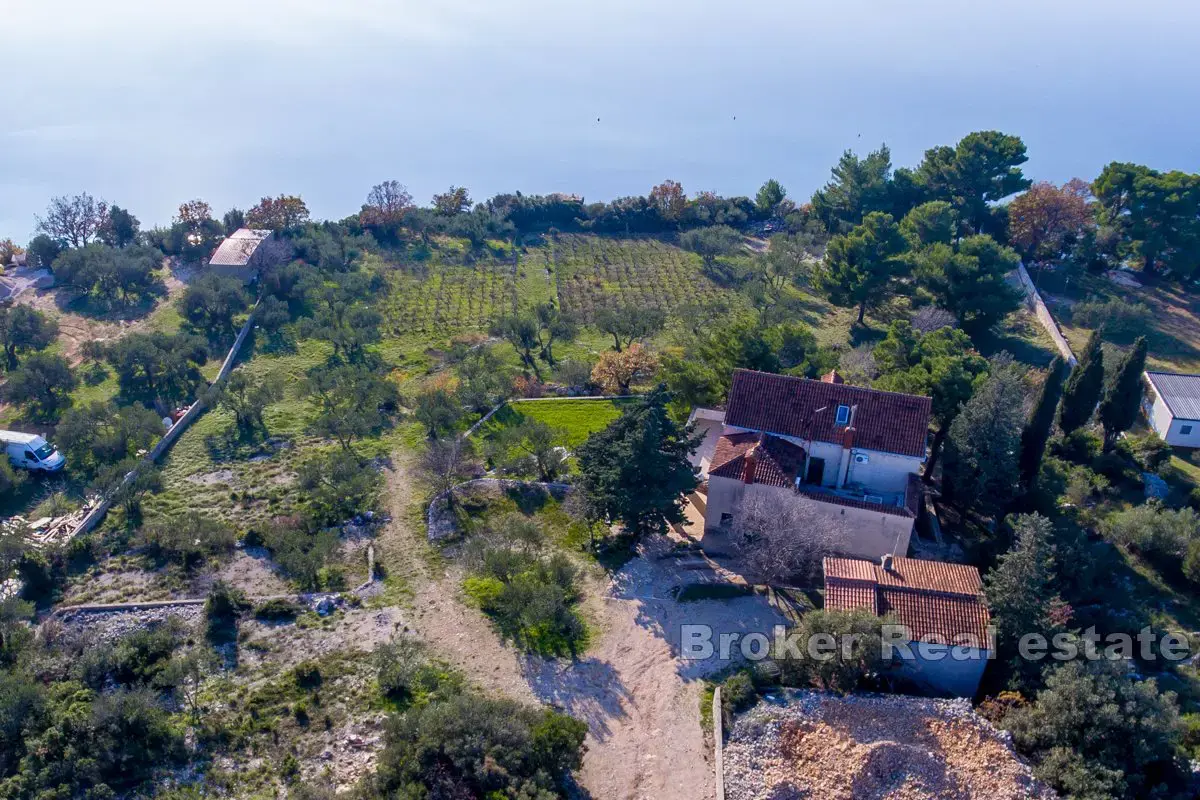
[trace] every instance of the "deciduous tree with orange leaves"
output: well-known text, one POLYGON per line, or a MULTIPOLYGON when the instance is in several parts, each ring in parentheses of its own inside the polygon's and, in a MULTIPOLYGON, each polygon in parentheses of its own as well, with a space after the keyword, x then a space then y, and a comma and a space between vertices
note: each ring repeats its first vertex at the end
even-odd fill
POLYGON ((592 380, 610 393, 628 394, 632 383, 652 376, 657 370, 659 365, 658 357, 639 343, 634 343, 622 352, 607 351, 601 355, 592 372, 592 380))
POLYGON ((678 221, 682 215, 687 203, 687 199, 680 183, 669 179, 651 189, 649 197, 650 204, 654 206, 664 220, 673 221, 678 221))
POLYGON ((280 195, 275 198, 265 197, 255 206, 246 212, 245 220, 248 227, 278 231, 306 223, 309 218, 309 210, 304 202, 299 196, 280 195))
POLYGON ((1074 238, 1082 234, 1087 227, 1094 224, 1092 209, 1089 202, 1091 194, 1087 183, 1075 177, 1060 187, 1048 182, 1035 183, 1028 191, 1013 200, 1009 207, 1009 239, 1026 260, 1038 263, 1049 261, 1059 257, 1074 238))

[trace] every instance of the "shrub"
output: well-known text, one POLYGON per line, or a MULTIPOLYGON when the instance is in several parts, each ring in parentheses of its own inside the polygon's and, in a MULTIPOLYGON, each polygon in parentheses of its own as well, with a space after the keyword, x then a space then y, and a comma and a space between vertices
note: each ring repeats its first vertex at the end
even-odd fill
POLYGON ((1115 298, 1106 300, 1090 299, 1074 306, 1070 314, 1072 325, 1093 329, 1103 328, 1105 336, 1115 341, 1125 341, 1142 334, 1151 326, 1152 316, 1150 309, 1145 304, 1136 302, 1132 303, 1115 298))
POLYGON ((1152 559, 1178 567, 1189 552, 1190 544, 1200 538, 1200 515, 1190 508, 1176 511, 1165 509, 1155 502, 1112 514, 1101 523, 1101 532, 1111 542, 1152 559))
POLYGON ((1056 437, 1050 444, 1051 453, 1060 458, 1078 463, 1089 463, 1101 453, 1103 443, 1101 438, 1095 434, 1085 429, 1078 429, 1065 436, 1056 437))
POLYGON ((238 618, 250 607, 244 592, 222 581, 218 581, 213 584, 205 604, 205 613, 209 638, 218 643, 231 641, 235 637, 238 618))
POLYGON ((587 724, 547 708, 527 706, 509 699, 491 698, 468 693, 413 707, 394 718, 388 728, 385 748, 370 786, 372 795, 390 797, 450 796, 439 790, 452 788, 454 797, 525 797, 549 798, 565 796, 562 786, 567 775, 581 766, 583 741, 587 731, 587 724))
POLYGON ((1193 583, 1200 585, 1200 540, 1194 540, 1188 543, 1186 552, 1182 566, 1183 573, 1186 578, 1193 583))
POLYGON ((385 696, 396 699, 407 697, 412 694, 412 689, 418 673, 425 665, 424 645, 417 639, 410 637, 399 637, 385 644, 378 645, 373 652, 373 656, 380 690, 385 696))
POLYGON ((295 666, 292 670, 292 677, 297 686, 303 689, 310 690, 320 687, 323 681, 323 677, 319 665, 312 661, 303 661, 295 666))
POLYGON ((320 530, 313 531, 292 520, 281 519, 266 525, 261 532, 262 539, 280 570, 304 590, 315 590, 323 587, 331 588, 327 565, 338 550, 338 538, 333 532, 320 530))
POLYGON ((292 621, 304 611, 300 605, 290 599, 282 598, 277 598, 264 601, 255 607, 253 613, 256 619, 269 622, 292 621))
POLYGON ((1157 472, 1169 462, 1172 454, 1172 448, 1156 432, 1151 432, 1144 435, 1136 436, 1128 436, 1120 440, 1117 445, 1117 451, 1123 453, 1136 462, 1143 471, 1157 472))
POLYGON ((501 635, 530 651, 548 656, 575 655, 586 641, 587 630, 574 608, 579 598, 575 568, 567 558, 559 554, 544 558, 508 544, 486 548, 477 557, 478 573, 467 578, 463 590, 492 619, 501 635))
POLYGON ((722 695, 722 710, 729 719, 735 714, 748 708, 757 701, 757 692, 752 675, 749 670, 740 670, 726 679, 721 683, 722 695))
POLYGON ((809 652, 802 648, 798 657, 780 650, 773 653, 780 670, 780 682, 787 686, 807 687, 812 686, 824 690, 845 693, 853 692, 865 678, 878 671, 882 663, 882 627, 885 620, 868 611, 821 611, 808 612, 799 622, 797 641, 808 642, 817 636, 832 636, 837 645, 827 658, 813 658, 809 652))
POLYGON ((205 558, 231 552, 236 542, 236 535, 232 529, 219 520, 197 512, 190 512, 182 516, 166 518, 143 527, 138 538, 141 544, 158 560, 176 562, 185 569, 190 569, 205 558))

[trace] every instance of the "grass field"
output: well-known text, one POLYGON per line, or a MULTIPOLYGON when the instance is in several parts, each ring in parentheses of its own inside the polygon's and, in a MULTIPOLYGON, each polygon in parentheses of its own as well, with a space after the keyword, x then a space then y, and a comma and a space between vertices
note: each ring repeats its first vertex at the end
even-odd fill
POLYGON ((514 426, 527 419, 540 421, 562 432, 560 445, 572 451, 583 443, 591 434, 606 427, 620 415, 622 407, 629 404, 632 400, 589 400, 564 398, 530 401, 507 404, 493 415, 491 419, 475 433, 478 438, 485 439, 505 428, 514 426))
MULTIPOLYGON (((1147 285, 1137 288, 1118 285, 1103 276, 1088 275, 1063 291, 1055 291, 1057 275, 1046 279, 1051 299, 1062 298, 1066 301, 1049 305, 1073 350, 1080 353, 1093 329, 1073 322, 1069 306, 1084 300, 1116 301, 1129 304, 1142 303, 1149 309, 1147 338, 1149 346, 1147 363, 1150 369, 1177 372, 1200 372, 1200 306, 1193 295, 1172 285, 1147 285)), ((1130 343, 1129 337, 1116 337, 1109 335, 1105 340, 1124 347, 1130 343)))

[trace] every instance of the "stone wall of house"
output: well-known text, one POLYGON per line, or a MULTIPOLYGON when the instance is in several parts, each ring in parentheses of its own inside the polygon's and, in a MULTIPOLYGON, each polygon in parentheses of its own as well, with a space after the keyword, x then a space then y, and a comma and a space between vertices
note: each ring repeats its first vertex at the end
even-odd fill
MULTIPOLYGON (((847 555, 878 561, 884 554, 907 555, 915 519, 909 517, 811 500, 816 507, 831 517, 839 519, 844 525, 846 537, 840 550, 847 555)), ((706 528, 716 528, 721 525, 723 515, 732 515, 748 491, 790 492, 793 490, 757 484, 746 485, 737 479, 710 476, 705 517, 706 528)))

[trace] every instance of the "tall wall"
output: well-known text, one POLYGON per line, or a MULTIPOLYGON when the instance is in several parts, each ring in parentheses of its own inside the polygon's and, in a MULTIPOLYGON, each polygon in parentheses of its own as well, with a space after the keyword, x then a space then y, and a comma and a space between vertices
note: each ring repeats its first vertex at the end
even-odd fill
MULTIPOLYGON (((845 554, 876 561, 885 554, 907 555, 914 522, 914 518, 818 501, 808 496, 818 510, 842 522, 845 530, 845 537, 838 549, 845 554)), ((758 484, 747 485, 736 479, 710 476, 705 519, 705 528, 718 528, 721 524, 723 514, 733 514, 748 492, 786 492, 790 494, 792 490, 758 484)))

